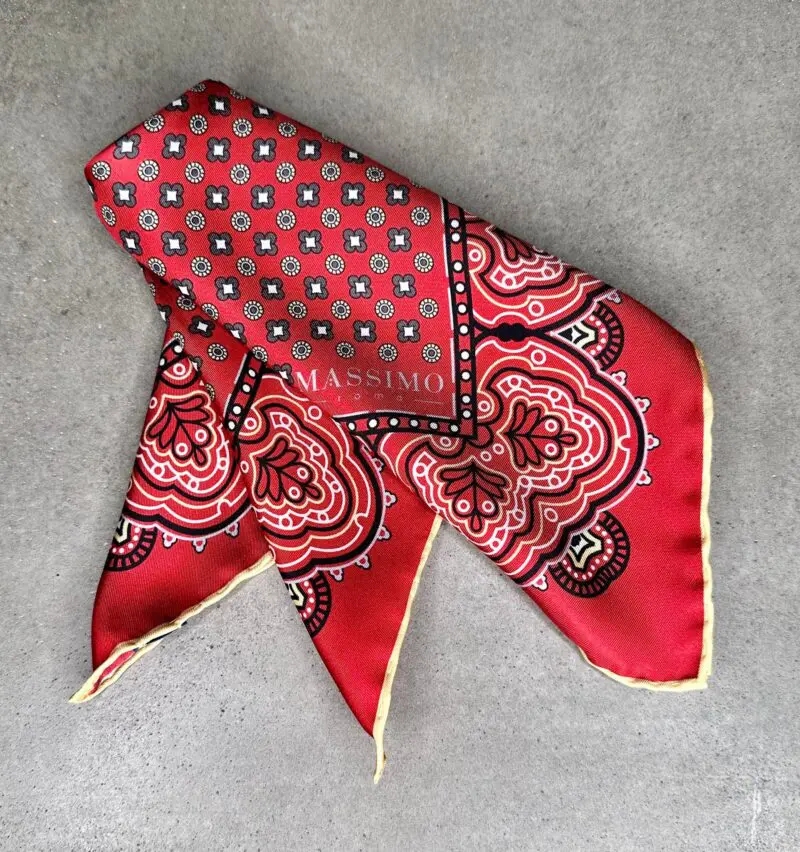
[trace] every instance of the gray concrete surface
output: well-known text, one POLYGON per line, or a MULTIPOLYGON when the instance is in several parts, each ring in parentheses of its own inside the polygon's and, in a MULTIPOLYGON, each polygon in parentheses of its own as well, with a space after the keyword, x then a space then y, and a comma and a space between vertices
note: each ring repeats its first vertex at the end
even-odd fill
POLYGON ((607 0, 470 2, 113 2, 5 0, 0 7, 0 295, 2 334, 0 621, 0 846, 10 850, 244 849, 793 850, 800 846, 798 611, 798 209, 798 4, 783 0, 657 3, 607 0), (712 510, 717 627, 714 677, 708 692, 675 696, 627 690, 590 669, 513 587, 453 533, 444 531, 431 556, 400 667, 388 733, 389 765, 382 785, 372 786, 373 743, 359 730, 316 656, 276 575, 263 575, 150 654, 98 702, 76 709, 66 699, 89 672, 88 632, 93 592, 123 496, 153 373, 162 327, 140 278, 94 218, 80 169, 93 152, 195 81, 210 75, 337 137, 637 296, 702 346, 716 399, 712 510))

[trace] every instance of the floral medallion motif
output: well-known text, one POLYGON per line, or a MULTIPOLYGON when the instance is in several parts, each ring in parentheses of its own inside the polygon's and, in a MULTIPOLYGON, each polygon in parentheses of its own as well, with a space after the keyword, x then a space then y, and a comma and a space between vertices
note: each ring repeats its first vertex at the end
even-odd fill
POLYGON ((143 547, 148 538, 143 531, 156 526, 167 546, 179 538, 190 539, 198 550, 202 549, 208 537, 224 531, 235 536, 237 519, 249 508, 247 489, 238 469, 236 453, 224 434, 222 423, 208 391, 178 339, 174 339, 164 348, 120 524, 112 550, 117 549, 113 563, 115 568, 134 567, 144 556, 143 547))
POLYGON ((373 460, 359 442, 355 442, 344 426, 323 415, 322 409, 288 387, 278 374, 268 372, 257 358, 246 357, 225 415, 225 424, 241 453, 240 468, 251 485, 252 505, 284 578, 295 580, 313 575, 316 571, 344 566, 357 560, 380 533, 384 511, 383 489, 373 460))

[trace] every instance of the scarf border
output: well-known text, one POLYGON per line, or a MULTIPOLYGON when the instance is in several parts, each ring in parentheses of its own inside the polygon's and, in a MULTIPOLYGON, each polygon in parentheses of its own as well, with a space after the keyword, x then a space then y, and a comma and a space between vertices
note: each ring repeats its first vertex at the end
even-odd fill
POLYGON ((164 638, 184 625, 186 621, 221 600, 241 584, 275 564, 271 554, 267 553, 255 563, 235 576, 222 587, 195 605, 185 610, 174 619, 157 626, 137 639, 125 641, 117 645, 111 653, 93 672, 81 688, 69 699, 70 703, 78 704, 87 702, 101 693, 118 679, 135 662, 158 645, 164 638), (120 662, 128 654, 127 658, 120 662))
POLYGON ((441 525, 442 518, 437 514, 434 519, 425 545, 421 555, 419 564, 410 589, 405 611, 386 670, 377 708, 372 734, 376 747, 376 767, 373 779, 375 784, 380 782, 388 758, 384 750, 384 734, 392 697, 392 689, 401 650, 410 621, 411 612, 424 568, 441 525))
POLYGON ((588 664, 612 679, 629 687, 672 692, 703 690, 707 687, 712 668, 714 612, 712 593, 712 572, 710 560, 711 533, 708 507, 710 495, 711 477, 713 402, 706 366, 698 347, 692 343, 700 369, 703 385, 703 451, 700 520, 702 572, 704 593, 703 597, 704 613, 701 652, 697 676, 677 681, 654 681, 621 675, 592 662, 584 651, 579 647, 580 654, 588 664))

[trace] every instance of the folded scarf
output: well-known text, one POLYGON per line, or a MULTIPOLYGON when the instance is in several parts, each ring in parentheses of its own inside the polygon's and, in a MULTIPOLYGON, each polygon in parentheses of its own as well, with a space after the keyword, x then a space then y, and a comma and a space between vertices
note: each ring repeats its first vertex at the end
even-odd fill
POLYGON ((97 211, 111 235, 139 264, 167 327, 128 492, 97 592, 92 627, 94 673, 72 701, 85 701, 100 693, 164 637, 248 578, 272 566, 278 569, 310 637, 357 719, 377 743, 377 781, 384 766, 383 738, 395 670, 420 576, 442 519, 464 535, 526 593, 602 672, 630 686, 675 690, 705 687, 710 670, 712 618, 708 517, 711 399, 701 358, 691 343, 634 299, 404 178, 359 152, 248 99, 220 82, 199 83, 95 156, 85 168, 97 211))

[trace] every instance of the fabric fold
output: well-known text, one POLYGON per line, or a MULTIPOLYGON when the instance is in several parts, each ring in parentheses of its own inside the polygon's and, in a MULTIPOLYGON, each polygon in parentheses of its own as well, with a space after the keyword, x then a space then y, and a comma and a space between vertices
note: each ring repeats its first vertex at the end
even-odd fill
POLYGON ((72 699, 76 704, 95 697, 166 636, 261 570, 277 565, 305 627, 360 725, 376 739, 379 779, 383 767, 383 734, 395 669, 420 574, 438 526, 438 518, 382 468, 382 463, 316 406, 274 374, 224 327, 214 323, 198 328, 196 317, 178 307, 182 293, 147 270, 145 276, 163 315, 171 317, 124 506, 97 593, 93 619, 93 675, 72 699), (201 353, 216 345, 230 354, 204 363, 201 353))
POLYGON ((96 674, 77 699, 96 694, 153 641, 232 583, 274 562, 322 658, 361 725, 377 739, 379 778, 383 765, 383 733, 397 661, 421 571, 441 519, 478 547, 546 613, 595 667, 629 685, 661 689, 703 688, 710 672, 712 617, 707 508, 709 481, 711 404, 704 367, 692 344, 643 306, 596 278, 484 221, 352 149, 210 80, 193 87, 95 156, 85 168, 98 213, 114 240, 141 266, 167 327, 164 349, 123 513, 99 589, 92 629, 96 674))

